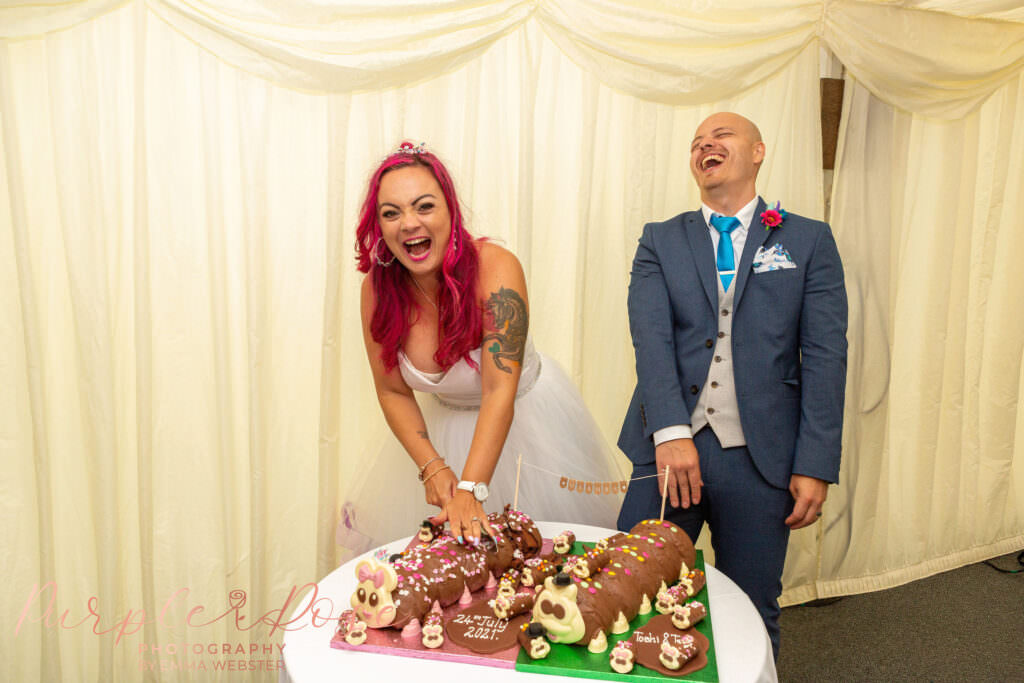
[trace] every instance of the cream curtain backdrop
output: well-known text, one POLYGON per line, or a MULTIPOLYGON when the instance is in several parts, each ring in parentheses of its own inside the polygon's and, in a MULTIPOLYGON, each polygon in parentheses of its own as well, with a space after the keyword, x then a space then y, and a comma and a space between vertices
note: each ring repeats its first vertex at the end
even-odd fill
POLYGON ((1018 300, 1024 281, 1018 258, 1024 251, 1024 217, 1018 204, 1024 187, 1024 80, 1020 74, 969 115, 954 122, 935 121, 897 110, 875 98, 855 80, 848 78, 831 216, 846 271, 851 316, 847 407, 841 480, 828 502, 818 585, 795 588, 790 597, 799 599, 877 590, 1024 547, 1024 413, 1019 404, 1024 388, 1024 325, 1018 300))
POLYGON ((36 583, 55 582, 26 611, 16 636, 0 642, 5 678, 16 680, 228 679, 233 675, 186 668, 224 659, 180 644, 279 644, 266 625, 242 631, 232 615, 206 626, 186 626, 187 610, 203 604, 207 622, 228 609, 231 590, 246 591, 245 627, 333 567, 344 551, 334 543, 337 518, 383 429, 363 357, 351 233, 367 173, 383 153, 404 137, 426 140, 450 163, 476 232, 501 240, 520 255, 528 274, 536 343, 570 370, 609 439, 613 441, 634 378, 624 305, 629 265, 642 222, 673 215, 698 201, 686 166, 688 142, 697 123, 712 110, 736 109, 758 120, 772 150, 760 182, 762 195, 812 217, 823 213, 818 114, 818 44, 828 45, 844 60, 852 77, 832 209, 851 294, 851 360, 843 482, 833 490, 823 524, 795 535, 785 577, 785 601, 884 587, 1024 544, 1019 404, 1023 334, 1018 320, 996 317, 1020 279, 1009 260, 1023 233, 1009 200, 1022 190, 1019 100, 1024 31, 1016 2, 977 2, 967 20, 963 3, 774 2, 753 13, 747 3, 698 1, 670 8, 659 2, 389 2, 378 6, 316 3, 154 1, 0 5, 0 307, 1 384, 2 522, 8 584, 2 612, 13 630, 36 583), (128 635, 100 634, 128 616, 128 635), (55 592, 51 622, 37 624, 55 592), (89 620, 90 595, 102 617, 89 620))

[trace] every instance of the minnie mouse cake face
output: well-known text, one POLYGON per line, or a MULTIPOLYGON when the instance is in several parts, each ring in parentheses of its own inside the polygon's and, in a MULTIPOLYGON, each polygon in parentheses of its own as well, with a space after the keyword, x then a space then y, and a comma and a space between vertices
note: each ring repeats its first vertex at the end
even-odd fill
POLYGON ((391 594, 397 583, 397 577, 390 565, 384 565, 372 560, 364 560, 357 565, 357 577, 359 581, 356 590, 351 597, 350 604, 360 618, 371 628, 383 628, 388 626, 395 620, 395 608, 391 594))

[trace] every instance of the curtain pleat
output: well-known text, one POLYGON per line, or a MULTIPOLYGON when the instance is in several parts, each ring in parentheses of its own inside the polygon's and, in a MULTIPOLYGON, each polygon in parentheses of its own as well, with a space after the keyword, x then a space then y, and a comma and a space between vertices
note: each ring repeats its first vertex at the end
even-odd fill
MULTIPOLYGON (((904 0, 776 0, 755 5, 739 0, 699 0, 688 3, 666 3, 659 0, 451 0, 390 0, 374 3, 256 0, 148 0, 145 7, 172 28, 232 66, 292 89, 351 93, 403 87, 437 78, 478 58, 504 37, 528 24, 538 24, 565 55, 610 87, 637 97, 672 105, 698 105, 734 97, 781 70, 817 39, 835 53, 854 76, 877 96, 899 108, 934 118, 956 119, 971 111, 1024 68, 1024 10, 1013 0, 904 0)), ((65 29, 119 8, 123 1, 78 0, 55 4, 13 4, 0 8, 0 39, 22 40, 65 29)))
POLYGON ((799 591, 804 598, 878 590, 1024 547, 1023 465, 1019 457, 1020 382, 1024 345, 1024 324, 1014 311, 1013 296, 1024 284, 1022 272, 1012 266, 1024 240, 1024 224, 1015 202, 1024 187, 1024 130, 1020 125, 1023 102, 1021 77, 1000 89, 974 113, 956 122, 937 121, 902 112, 877 99, 851 75, 847 82, 831 219, 845 266, 850 304, 848 395, 844 432, 843 484, 830 496, 821 554, 821 573, 814 590, 799 591))

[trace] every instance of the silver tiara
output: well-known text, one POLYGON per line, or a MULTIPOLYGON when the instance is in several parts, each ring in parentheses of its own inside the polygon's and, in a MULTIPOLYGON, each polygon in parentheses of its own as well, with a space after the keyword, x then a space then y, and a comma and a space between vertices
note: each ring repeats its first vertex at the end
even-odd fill
POLYGON ((400 144, 393 154, 403 154, 416 155, 426 153, 427 151, 425 142, 421 142, 415 145, 411 142, 405 141, 400 144))

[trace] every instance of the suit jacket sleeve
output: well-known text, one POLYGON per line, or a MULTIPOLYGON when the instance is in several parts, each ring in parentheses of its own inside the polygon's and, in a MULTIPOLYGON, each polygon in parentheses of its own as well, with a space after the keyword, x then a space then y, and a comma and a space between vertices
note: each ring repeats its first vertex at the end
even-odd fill
POLYGON ((831 482, 838 482, 845 389, 847 350, 847 299, 842 265, 834 238, 827 225, 820 233, 807 268, 806 281, 800 319, 801 383, 801 416, 792 473, 811 476, 831 482))
POLYGON ((645 417, 644 436, 649 437, 656 431, 667 426, 690 424, 690 415, 683 398, 679 380, 673 331, 673 314, 665 277, 655 246, 654 223, 644 227, 633 262, 627 300, 630 328, 635 353, 638 391, 645 417))

